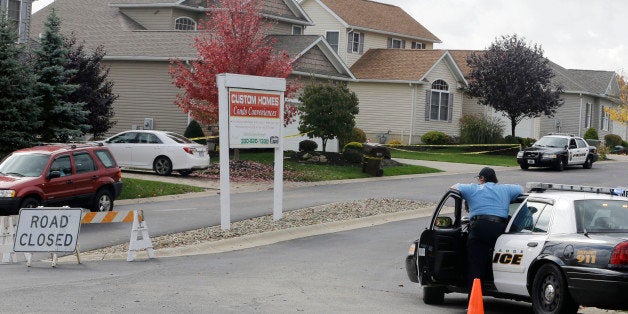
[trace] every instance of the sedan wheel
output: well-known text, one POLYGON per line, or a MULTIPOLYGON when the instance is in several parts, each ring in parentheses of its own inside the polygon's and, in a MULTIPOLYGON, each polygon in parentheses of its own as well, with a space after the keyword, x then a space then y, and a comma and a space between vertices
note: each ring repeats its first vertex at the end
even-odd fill
POLYGON ((555 170, 558 171, 563 171, 565 167, 565 162, 563 158, 559 158, 555 166, 555 170))
POLYGON ((162 156, 155 158, 155 160, 153 166, 155 172, 159 175, 170 175, 172 171, 172 163, 169 158, 162 156))
POLYGON ((534 278, 532 292, 532 298, 533 308, 535 313, 577 313, 578 306, 573 300, 569 294, 566 282, 559 268, 553 264, 545 264, 539 269, 534 278))

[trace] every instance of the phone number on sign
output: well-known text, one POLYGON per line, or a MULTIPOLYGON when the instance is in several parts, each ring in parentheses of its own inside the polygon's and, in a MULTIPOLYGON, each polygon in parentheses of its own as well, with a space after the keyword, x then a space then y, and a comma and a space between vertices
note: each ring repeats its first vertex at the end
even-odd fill
POLYGON ((265 139, 261 138, 260 139, 256 138, 242 138, 241 140, 241 144, 269 144, 269 139, 265 139))

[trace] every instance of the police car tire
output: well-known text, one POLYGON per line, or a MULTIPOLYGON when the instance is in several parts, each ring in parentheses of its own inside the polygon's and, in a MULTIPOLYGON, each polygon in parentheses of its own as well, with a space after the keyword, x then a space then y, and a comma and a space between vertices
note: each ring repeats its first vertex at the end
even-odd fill
POLYGON ((591 169, 592 167, 592 163, 590 158, 588 156, 587 159, 586 158, 584 165, 583 163, 583 168, 586 169, 591 169))
POLYGON ((442 304, 444 301, 444 295, 445 293, 443 288, 442 287, 430 286, 424 286, 423 289, 423 300, 425 304, 442 304))
POLYGON ((534 277, 532 289, 532 300, 533 308, 535 313, 577 313, 578 306, 570 296, 565 278, 560 270, 556 265, 548 263, 540 267, 534 277), (546 292, 553 291, 553 296, 549 301, 546 292))
POLYGON ((563 158, 559 158, 556 163, 555 168, 556 171, 563 171, 565 167, 565 162, 563 158))

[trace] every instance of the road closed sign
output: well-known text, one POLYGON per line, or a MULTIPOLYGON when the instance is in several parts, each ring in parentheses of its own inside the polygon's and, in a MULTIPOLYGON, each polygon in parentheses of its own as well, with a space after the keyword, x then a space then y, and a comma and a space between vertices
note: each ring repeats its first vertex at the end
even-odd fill
POLYGON ((80 226, 82 213, 82 209, 78 208, 33 208, 33 209, 21 209, 19 217, 14 246, 14 252, 74 252, 76 248, 80 226))

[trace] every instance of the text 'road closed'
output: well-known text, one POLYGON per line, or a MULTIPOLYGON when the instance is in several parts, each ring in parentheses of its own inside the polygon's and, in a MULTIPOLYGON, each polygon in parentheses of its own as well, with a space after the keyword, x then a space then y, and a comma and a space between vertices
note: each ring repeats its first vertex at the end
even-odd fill
POLYGON ((14 251, 19 252, 71 252, 75 251, 79 233, 82 211, 81 209, 65 208, 57 208, 51 209, 40 208, 36 209, 21 209, 14 245, 14 251))

